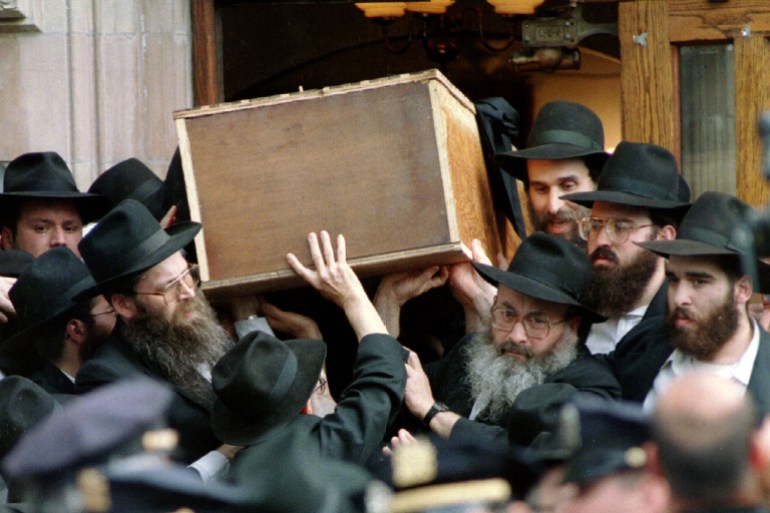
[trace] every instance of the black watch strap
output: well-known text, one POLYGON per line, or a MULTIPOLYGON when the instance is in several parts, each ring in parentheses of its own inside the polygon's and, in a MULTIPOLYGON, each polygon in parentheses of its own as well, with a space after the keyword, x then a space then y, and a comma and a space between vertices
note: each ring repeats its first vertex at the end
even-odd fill
POLYGON ((441 402, 435 402, 428 411, 422 420, 423 424, 427 427, 429 427, 431 421, 438 413, 450 411, 450 408, 445 404, 441 402))

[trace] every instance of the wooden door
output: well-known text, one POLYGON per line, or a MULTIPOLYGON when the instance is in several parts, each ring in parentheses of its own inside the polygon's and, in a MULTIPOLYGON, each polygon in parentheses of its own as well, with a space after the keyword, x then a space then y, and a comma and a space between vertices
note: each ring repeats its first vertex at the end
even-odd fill
POLYGON ((762 149, 756 123, 761 112, 770 108, 770 47, 767 39, 770 34, 770 3, 766 0, 731 0, 724 2, 709 0, 638 0, 619 3, 619 32, 621 51, 622 122, 624 139, 656 143, 681 155, 680 94, 689 84, 679 85, 679 51, 682 46, 705 44, 731 44, 734 52, 735 147, 736 195, 754 206, 766 205, 770 197, 770 188, 761 175, 762 149))

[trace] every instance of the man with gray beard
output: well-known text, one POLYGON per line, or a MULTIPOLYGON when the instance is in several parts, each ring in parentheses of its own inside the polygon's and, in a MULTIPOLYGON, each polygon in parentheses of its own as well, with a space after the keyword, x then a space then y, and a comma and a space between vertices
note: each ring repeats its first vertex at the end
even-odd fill
POLYGON ((233 454, 214 436, 210 423, 210 410, 215 399, 211 383, 211 368, 234 343, 217 321, 214 312, 198 289, 200 282, 196 266, 189 264, 179 251, 188 244, 200 230, 200 224, 191 222, 179 223, 164 231, 146 207, 134 200, 125 200, 104 217, 79 244, 80 252, 99 290, 111 304, 118 318, 114 331, 93 357, 82 366, 76 380, 76 391, 85 392, 108 383, 141 375, 170 383, 176 393, 169 412, 169 423, 180 435, 181 460, 189 463, 219 448, 221 455, 210 454, 220 459, 233 454))
MULTIPOLYGON (((485 332, 465 336, 440 360, 422 367, 416 354, 411 351, 407 364, 406 407, 430 430, 444 437, 455 439, 469 437, 475 439, 509 438, 518 444, 530 444, 537 435, 552 430, 560 406, 580 393, 612 398, 619 396, 619 387, 612 374, 587 352, 579 335, 592 322, 603 319, 582 303, 582 295, 587 284, 590 265, 583 251, 565 239, 537 232, 522 243, 506 271, 474 262, 475 270, 498 289, 485 332)), ((379 297, 389 297, 388 293, 378 290, 379 297)))

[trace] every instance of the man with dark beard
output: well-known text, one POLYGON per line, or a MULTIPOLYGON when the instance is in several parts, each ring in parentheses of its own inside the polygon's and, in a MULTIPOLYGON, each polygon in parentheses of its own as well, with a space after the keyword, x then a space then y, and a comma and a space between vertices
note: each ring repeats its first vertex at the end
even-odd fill
POLYGON ((498 289, 485 332, 465 336, 440 360, 422 367, 416 354, 411 352, 407 364, 406 407, 431 430, 446 438, 509 438, 517 443, 528 444, 540 433, 552 429, 560 406, 578 394, 592 394, 605 397, 616 397, 620 391, 612 374, 588 354, 579 335, 581 324, 603 319, 581 303, 588 280, 589 263, 582 250, 562 238, 536 232, 522 243, 506 271, 487 265, 474 263, 476 270, 498 289))
POLYGON ((676 240, 640 243, 642 247, 668 258, 666 273, 668 281, 668 314, 665 320, 657 321, 668 330, 668 337, 652 334, 630 341, 615 359, 620 367, 624 361, 643 355, 635 367, 636 371, 621 376, 623 382, 634 381, 634 390, 647 389, 645 397, 635 397, 649 408, 678 376, 696 370, 707 370, 739 383, 751 393, 761 413, 770 413, 770 337, 749 314, 747 305, 755 289, 751 277, 742 272, 741 259, 753 250, 742 244, 740 227, 750 215, 750 207, 733 196, 707 191, 694 204, 683 220, 676 240))
MULTIPOLYGON (((104 217, 80 243, 79 249, 99 291, 107 298, 119 318, 113 333, 92 358, 83 365, 77 377, 76 388, 80 393, 108 383, 143 375, 170 383, 176 391, 169 414, 169 423, 180 435, 181 460, 189 463, 221 446, 210 427, 210 410, 214 400, 210 379, 211 368, 233 343, 226 331, 219 325, 211 308, 198 290, 199 280, 196 266, 188 264, 180 252, 200 230, 200 224, 191 222, 179 223, 164 231, 146 207, 134 200, 125 200, 104 217)), ((221 453, 229 455, 224 447, 221 453)))
POLYGON ((579 226, 580 235, 587 243, 587 252, 592 263, 591 276, 585 302, 607 318, 606 322, 593 325, 587 340, 588 349, 594 354, 607 353, 613 350, 619 341, 644 319, 659 315, 665 311, 665 275, 663 259, 638 247, 636 243, 652 240, 670 240, 676 236, 676 222, 688 205, 685 198, 689 196, 689 190, 680 178, 677 164, 673 155, 662 147, 650 144, 621 142, 605 165, 596 192, 569 194, 563 198, 591 208, 591 215, 581 220, 579 226))
POLYGON ((115 323, 115 313, 98 291, 94 291, 93 296, 74 300, 81 292, 94 286, 94 282, 82 261, 68 248, 63 246, 51 249, 32 261, 9 291, 9 296, 15 307, 17 315, 9 324, 13 334, 3 342, 0 347, 7 373, 16 373, 27 376, 49 393, 75 394, 75 379, 84 361, 91 357, 99 346, 110 335, 115 323))
POLYGON ((530 219, 535 230, 563 237, 580 246, 586 244, 578 237, 577 222, 589 213, 588 209, 572 202, 561 199, 564 194, 595 190, 598 176, 608 155, 604 150, 604 133, 601 121, 593 111, 580 104, 559 100, 547 103, 538 112, 529 135, 527 147, 523 149, 495 155, 495 160, 503 170, 524 182, 527 191, 530 219))

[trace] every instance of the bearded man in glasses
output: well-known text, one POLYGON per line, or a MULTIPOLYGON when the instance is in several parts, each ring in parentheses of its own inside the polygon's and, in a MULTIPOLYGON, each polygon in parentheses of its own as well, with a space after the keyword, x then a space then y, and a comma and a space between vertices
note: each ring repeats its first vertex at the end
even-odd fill
POLYGON ((674 156, 664 148, 651 144, 621 142, 605 164, 596 191, 565 195, 564 199, 591 208, 590 217, 583 218, 578 225, 579 234, 587 243, 587 253, 592 265, 590 282, 586 297, 587 304, 607 318, 607 322, 594 324, 587 340, 587 346, 593 354, 610 353, 624 337, 643 320, 665 314, 666 306, 664 259, 639 247, 637 243, 655 240, 673 240, 676 236, 676 224, 688 207, 689 188, 680 176, 674 156))
MULTIPOLYGON (((590 265, 583 251, 563 238, 536 232, 522 243, 506 271, 480 263, 472 264, 483 278, 498 288, 485 331, 463 337, 441 360, 426 365, 424 371, 416 354, 411 351, 407 364, 406 407, 433 432, 451 439, 509 438, 519 444, 529 444, 540 434, 554 429, 560 407, 580 393, 617 398, 621 390, 612 373, 586 352, 580 335, 591 323, 604 319, 583 304, 582 295, 588 283, 590 265)), ((387 291, 378 290, 378 296, 388 296, 387 291)))
POLYGON ((210 410, 215 398, 210 381, 211 368, 234 342, 218 321, 213 310, 198 289, 199 283, 196 267, 188 264, 181 251, 200 230, 200 224, 192 222, 178 223, 164 231, 145 206, 134 200, 125 200, 108 213, 80 242, 79 250, 95 284, 80 295, 86 295, 98 291, 105 296, 117 315, 117 322, 112 334, 92 358, 82 366, 76 380, 76 391, 86 392, 104 384, 137 376, 148 376, 169 383, 176 392, 169 414, 169 423, 180 435, 181 460, 189 463, 221 446, 210 427, 210 410))

